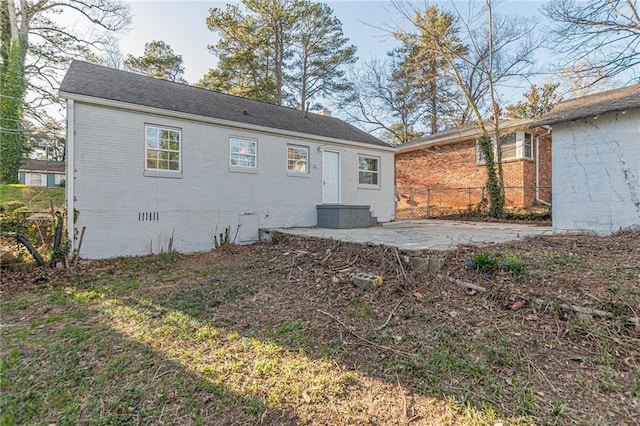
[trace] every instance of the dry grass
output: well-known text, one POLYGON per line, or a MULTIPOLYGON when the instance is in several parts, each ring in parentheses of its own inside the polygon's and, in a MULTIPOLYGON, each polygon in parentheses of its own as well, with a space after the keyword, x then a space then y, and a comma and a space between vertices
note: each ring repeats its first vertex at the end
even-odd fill
POLYGON ((83 263, 81 271, 40 271, 2 275, 2 364, 0 412, 3 424, 344 424, 633 424, 640 415, 640 330, 626 324, 640 305, 640 239, 637 234, 623 234, 605 239, 592 237, 545 237, 485 249, 497 257, 515 259, 523 263, 517 274, 506 268, 496 269, 490 278, 476 278, 471 270, 460 271, 478 249, 466 246, 448 257, 444 274, 487 287, 488 292, 471 294, 448 281, 401 265, 394 249, 307 239, 281 238, 276 245, 230 246, 197 256, 167 255, 83 263), (381 288, 373 292, 353 287, 347 279, 352 272, 380 273, 385 280, 381 288), (613 319, 579 316, 558 307, 561 301, 612 311, 613 319), (536 306, 530 301, 542 297, 551 302, 546 309, 536 306), (523 303, 523 308, 511 309, 515 300, 523 303))

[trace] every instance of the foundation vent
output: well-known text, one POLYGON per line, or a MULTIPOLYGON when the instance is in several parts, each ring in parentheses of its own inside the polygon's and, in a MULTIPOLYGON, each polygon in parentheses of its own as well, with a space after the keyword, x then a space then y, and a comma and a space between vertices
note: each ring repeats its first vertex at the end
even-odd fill
POLYGON ((159 212, 139 212, 138 215, 138 221, 141 222, 155 221, 159 221, 159 212))

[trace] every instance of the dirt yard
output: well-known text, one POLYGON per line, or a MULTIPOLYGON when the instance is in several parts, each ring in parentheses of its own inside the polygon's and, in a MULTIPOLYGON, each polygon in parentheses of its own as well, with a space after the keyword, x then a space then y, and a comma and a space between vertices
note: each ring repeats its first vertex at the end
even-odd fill
POLYGON ((436 275, 412 268, 395 248, 340 243, 335 241, 278 236, 273 244, 229 246, 202 255, 173 255, 83 263, 79 272, 65 271, 2 272, 2 417, 19 423, 68 421, 72 423, 221 424, 425 425, 440 424, 558 424, 627 425, 640 423, 640 234, 623 233, 606 238, 586 236, 547 236, 487 247, 463 247, 447 256, 442 270, 436 275), (349 278, 357 272, 383 277, 376 289, 354 286, 349 278))

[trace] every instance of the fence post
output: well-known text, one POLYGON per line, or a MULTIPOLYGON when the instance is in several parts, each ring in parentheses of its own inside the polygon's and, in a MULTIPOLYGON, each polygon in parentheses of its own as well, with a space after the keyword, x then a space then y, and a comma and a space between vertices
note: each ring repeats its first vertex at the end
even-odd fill
POLYGON ((410 218, 413 219, 414 198, 414 191, 415 191, 414 187, 411 188, 410 197, 410 218))
POLYGON ((427 218, 430 218, 430 195, 431 191, 429 185, 427 188, 427 195, 426 204, 427 202, 426 209, 426 214, 427 218))
POLYGON ((469 210, 470 210, 472 206, 471 199, 471 187, 468 187, 468 203, 467 205, 469 210))

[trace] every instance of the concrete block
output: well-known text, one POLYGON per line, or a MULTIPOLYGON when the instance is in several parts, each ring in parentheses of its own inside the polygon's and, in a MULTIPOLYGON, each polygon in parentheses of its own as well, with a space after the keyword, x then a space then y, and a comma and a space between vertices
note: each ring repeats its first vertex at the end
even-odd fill
POLYGON ((441 257, 430 255, 431 256, 421 257, 409 256, 405 257, 407 263, 409 267, 413 270, 417 272, 423 272, 436 273, 440 272, 444 265, 444 259, 441 257))
POLYGON ((417 272, 419 272, 425 270, 429 270, 429 265, 430 261, 429 257, 407 257, 407 262, 409 267, 413 270, 417 272))
POLYGON ((444 266, 444 259, 440 257, 432 256, 430 257, 429 258, 429 262, 428 271, 432 273, 438 273, 444 266))
POLYGON ((383 280, 382 276, 365 273, 359 273, 352 275, 350 281, 356 286, 362 288, 366 290, 375 290, 381 286, 382 286, 383 280))

